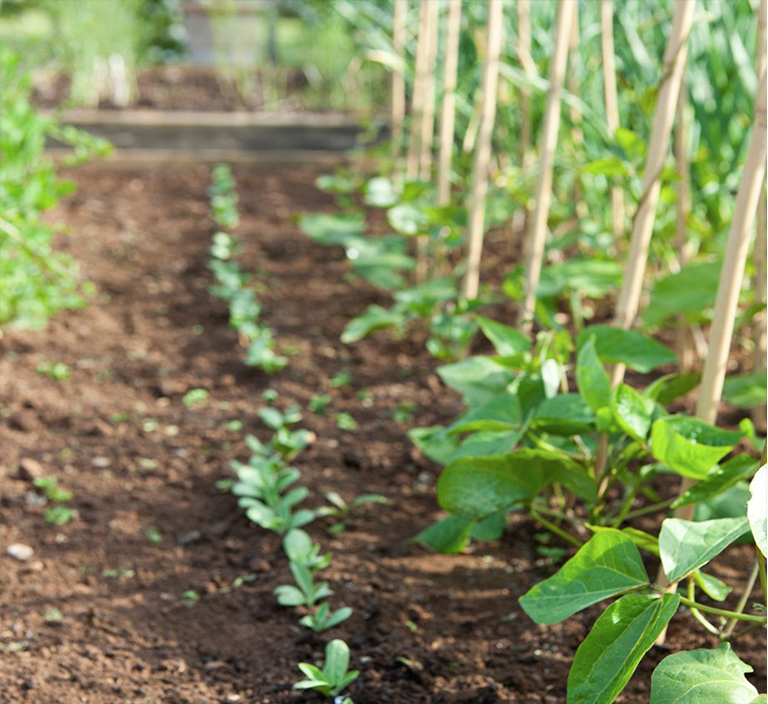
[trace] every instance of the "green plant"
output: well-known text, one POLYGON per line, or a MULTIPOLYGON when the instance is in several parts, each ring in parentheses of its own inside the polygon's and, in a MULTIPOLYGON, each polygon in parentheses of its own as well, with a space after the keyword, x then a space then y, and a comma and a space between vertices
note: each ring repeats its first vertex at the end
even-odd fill
POLYGON ((332 595, 333 593, 327 582, 315 583, 310 569, 303 564, 291 562, 290 569, 295 581, 296 585, 279 585, 274 591, 280 605, 293 607, 298 606, 313 606, 320 600, 332 595))
POLYGON ((325 412, 328 406, 331 402, 331 397, 327 394, 315 394, 309 399, 308 406, 309 410, 319 415, 324 415, 325 412))
POLYGON ((64 525, 70 522, 75 516, 75 512, 67 506, 59 505, 69 502, 72 498, 72 493, 59 487, 57 477, 54 476, 35 478, 33 482, 35 487, 42 489, 47 500, 58 505, 47 508, 45 512, 45 518, 46 522, 56 525, 64 525))
POLYGON ((352 376, 347 372, 342 371, 337 373, 330 379, 329 384, 332 388, 341 388, 346 386, 350 386, 352 382, 352 376))
MULTIPOLYGON (((284 413, 272 407, 265 407, 259 411, 259 417, 266 425, 275 431, 269 445, 270 449, 287 459, 293 458, 306 448, 312 438, 312 434, 304 429, 290 430, 289 426, 299 422, 302 417, 298 406, 293 406, 284 413)), ((251 436, 251 440, 245 439, 255 448, 260 447, 254 442, 255 438, 251 436)))
POLYGON ((313 573, 315 573, 327 567, 330 563, 332 557, 330 553, 320 555, 321 547, 319 544, 313 542, 308 534, 299 528, 296 528, 289 531, 286 535, 283 541, 283 545, 285 553, 291 563, 303 565, 313 573))
POLYGON ((350 608, 345 606, 332 612, 328 603, 321 603, 314 613, 306 615, 300 619, 300 624, 318 633, 323 632, 338 625, 349 618, 354 611, 350 608))
MULTIPOLYGON (((325 656, 325 661, 321 667, 307 663, 300 663, 298 667, 306 679, 302 680, 294 685, 294 689, 311 689, 327 696, 336 697, 353 682, 358 678, 360 673, 356 670, 348 671, 350 654, 347 644, 343 640, 335 639, 326 645, 325 656)), ((347 704, 348 699, 341 704, 347 704)))
POLYGON ((324 494, 328 504, 315 510, 316 517, 332 517, 339 521, 331 525, 328 529, 330 533, 335 534, 341 533, 346 527, 346 522, 351 512, 364 506, 378 504, 388 504, 389 500, 385 497, 379 494, 364 494, 356 497, 348 503, 344 500, 342 496, 336 492, 328 492, 324 494))
POLYGON ((186 392, 182 399, 182 402, 188 409, 199 405, 203 403, 207 400, 209 393, 207 390, 200 388, 195 388, 186 392))
POLYGON ((52 379, 59 381, 67 381, 71 376, 70 368, 65 364, 61 362, 40 362, 36 368, 37 373, 50 377, 52 379))
POLYGON ((358 425, 352 415, 346 412, 341 412, 336 414, 335 418, 337 427, 342 430, 349 431, 353 431, 357 429, 358 425))

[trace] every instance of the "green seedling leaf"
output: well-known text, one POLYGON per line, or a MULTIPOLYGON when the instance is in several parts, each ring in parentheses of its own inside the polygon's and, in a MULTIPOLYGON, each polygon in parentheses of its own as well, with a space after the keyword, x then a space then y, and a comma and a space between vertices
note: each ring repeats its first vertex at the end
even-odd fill
POLYGON ((545 399, 538 407, 534 418, 530 428, 552 434, 568 436, 588 432, 593 429, 595 422, 594 414, 581 395, 570 393, 545 399))
POLYGON ((515 329, 479 315, 474 315, 475 318, 484 334, 493 345, 496 351, 499 355, 506 356, 516 355, 529 351, 531 346, 530 340, 527 336, 515 329))
POLYGON ((748 519, 756 544, 764 556, 768 555, 768 528, 766 504, 766 495, 768 491, 768 466, 763 465, 755 476, 750 485, 751 497, 747 506, 748 519))
POLYGON ((299 226, 312 240, 321 245, 334 245, 345 246, 349 238, 362 235, 365 229, 365 223, 362 217, 358 215, 334 215, 319 213, 303 215, 299 220, 299 226))
POLYGON ((62 506, 55 506, 45 510, 45 519, 47 523, 57 525, 64 525, 70 522, 74 517, 74 511, 68 507, 62 506))
POLYGON ((437 369, 437 373, 446 385, 462 394, 467 405, 474 406, 484 402, 507 387, 514 379, 514 375, 510 372, 501 368, 490 359, 486 357, 471 357, 456 363, 442 366, 437 369))
POLYGON ((298 588, 291 585, 281 585, 275 588, 274 592, 280 605, 290 607, 294 607, 305 604, 305 597, 302 591, 298 588))
POLYGON ((729 643, 723 643, 716 650, 699 649, 677 653, 667 656, 654 670, 651 680, 651 704, 700 704, 704 702, 716 702, 720 704, 751 704, 758 695, 757 689, 746 679, 745 674, 754 670, 735 655, 729 643))
POLYGON ((729 403, 740 408, 751 408, 766 405, 766 387, 768 383, 768 375, 764 372, 756 372, 749 374, 730 376, 724 382, 723 392, 726 399, 729 403))
POLYGON ((506 518, 507 512, 501 512, 490 516, 484 520, 474 525, 471 534, 471 538, 482 542, 486 542, 498 540, 503 536, 506 525, 506 518))
POLYGON ((207 390, 200 388, 196 388, 188 391, 182 398, 182 402, 188 409, 198 404, 205 402, 209 395, 207 390))
POLYGON ((519 600, 521 606, 531 619, 539 623, 550 624, 557 623, 593 604, 624 592, 648 585, 648 578, 638 550, 631 540, 620 531, 613 529, 604 529, 595 534, 556 574, 533 587, 519 600))
POLYGON ((662 565, 670 582, 675 582, 702 567, 737 539, 749 530, 749 522, 746 516, 739 518, 726 518, 697 522, 673 518, 668 518, 663 521, 659 537, 659 543, 662 565))
POLYGON ((475 522, 470 519, 459 516, 451 515, 434 523, 422 531, 415 537, 414 541, 436 552, 447 554, 457 554, 462 552, 468 544, 475 522))
POLYGON ((352 381, 352 376, 347 372, 337 372, 329 381, 329 385, 333 388, 340 388, 351 385, 352 381))
POLYGON ((355 431, 359 426, 351 414, 345 412, 341 412, 336 414, 335 418, 337 427, 342 430, 349 431, 355 431))
POLYGON ((651 433, 651 450, 655 458, 682 476, 698 480, 704 479, 709 471, 726 455, 730 452, 743 434, 722 430, 697 419, 684 416, 669 416, 653 422, 651 433))
POLYGON ((680 600, 678 594, 666 594, 660 598, 653 595, 639 594, 628 594, 611 604, 599 618, 586 638, 578 648, 568 678, 566 704, 611 704, 620 693, 634 672, 641 659, 657 639, 677 610, 680 600))
POLYGON ((698 504, 722 493, 731 487, 743 481, 751 478, 758 466, 758 461, 746 454, 742 454, 732 458, 723 463, 712 468, 707 474, 704 479, 696 483, 670 505, 672 509, 691 504, 698 504))
POLYGON ((616 420, 622 430, 635 440, 645 441, 651 428, 654 403, 640 394, 630 387, 624 384, 619 384, 615 391, 612 402, 612 409, 616 420))
POLYGON ((458 418, 447 430, 449 434, 454 435, 468 432, 487 431, 504 431, 520 429, 522 422, 522 416, 517 395, 506 390, 491 397, 458 418))
POLYGON ((607 374, 598 356, 594 338, 590 338, 579 350, 577 357, 576 372, 576 379, 580 394, 590 408, 595 412, 611 404, 611 385, 607 374))
POLYGON ((310 411, 319 415, 323 415, 331 401, 330 395, 326 394, 316 394, 309 399, 308 406, 310 411))
POLYGON ((266 407, 258 410, 258 415, 262 422, 273 430, 277 430, 285 425, 285 419, 282 413, 277 409, 270 407, 266 407))
POLYGON ((663 364, 669 364, 676 361, 677 355, 659 342, 636 331, 617 328, 605 325, 593 325, 584 329, 577 338, 577 345, 579 349, 594 335, 597 355, 605 363, 622 363, 635 370, 643 373, 648 372, 663 364))
POLYGON ((722 266, 722 262, 710 262, 689 264, 681 271, 658 280, 652 289, 650 303, 643 313, 643 319, 647 325, 655 327, 661 325, 671 318, 684 314, 694 319, 702 319, 705 313, 714 306, 722 266))
POLYGON ((378 176, 369 180, 365 187, 364 200, 366 204, 376 207, 383 208, 387 208, 394 205, 398 201, 399 195, 393 183, 389 178, 378 176))
POLYGON ((610 158, 599 159, 588 163, 582 168, 582 172, 594 175, 615 176, 627 176, 629 172, 626 165, 617 157, 608 157, 610 158))
POLYGON ((387 215, 388 221, 394 230, 404 235, 412 236, 424 232, 429 225, 429 218, 423 208, 418 206, 413 203, 402 203, 389 209, 387 215))

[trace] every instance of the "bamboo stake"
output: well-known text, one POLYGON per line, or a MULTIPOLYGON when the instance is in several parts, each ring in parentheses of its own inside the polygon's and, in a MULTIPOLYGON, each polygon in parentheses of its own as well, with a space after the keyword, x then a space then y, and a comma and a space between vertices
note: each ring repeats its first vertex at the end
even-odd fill
MULTIPOLYGON (((577 3, 570 40, 569 52, 570 60, 568 68, 568 91, 574 96, 579 97, 578 76, 576 70, 578 62, 579 30, 578 1, 577 3)), ((577 152, 583 152, 584 137, 582 126, 583 117, 579 108, 572 104, 568 107, 571 123, 571 137, 577 152)), ((580 173, 575 173, 572 198, 575 205, 576 217, 580 219, 586 216, 586 205, 583 201, 583 191, 580 173)))
MULTIPOLYGON (((668 40, 664 63, 664 74, 658 95, 643 182, 642 197, 634 220, 629 253, 625 267, 624 282, 618 302, 614 325, 627 329, 631 326, 638 312, 649 247, 660 190, 660 178, 665 157, 668 151, 670 135, 687 52, 687 38, 691 28, 696 4, 695 0, 676 0, 672 31, 668 40)), ((618 364, 614 371, 614 385, 623 379, 623 367, 618 364)))
MULTIPOLYGON (((758 209, 756 238, 754 248, 754 257, 756 270, 755 291, 755 302, 766 302, 766 254, 768 221, 765 183, 763 185, 758 209)), ((755 345, 753 367, 755 371, 761 371, 766 369, 766 356, 768 349, 768 342, 766 338, 766 311, 762 311, 756 316, 753 327, 753 338, 755 345)), ((767 8, 768 4, 765 0, 761 0, 758 12, 757 72, 759 77, 766 69, 766 63, 768 59, 766 40, 767 8)), ((762 406, 753 413, 756 421, 765 420, 765 406, 762 406)))
MULTIPOLYGON (((760 77, 754 123, 738 192, 717 294, 712 325, 709 336, 710 344, 704 367, 695 416, 711 424, 716 422, 731 344, 751 235, 766 168, 766 74, 765 69, 760 77)), ((678 509, 674 516, 687 520, 692 520, 695 503, 678 509)), ((695 482, 683 477, 680 488, 680 495, 688 490, 695 482)), ((658 581, 663 587, 667 584, 665 575, 660 571, 658 581)))
POLYGON ((419 168, 419 176, 422 181, 430 181, 432 168, 432 150, 434 139, 435 109, 435 69, 437 53, 439 0, 421 0, 427 7, 427 56, 423 87, 424 91, 424 99, 421 126, 419 168))
POLYGON ((421 0, 420 5, 418 36, 415 64, 415 75, 413 93, 411 105, 411 120, 409 141, 406 160, 406 179, 411 180, 416 179, 419 173, 421 123, 424 106, 424 86, 427 67, 428 63, 429 21, 428 17, 430 13, 429 7, 431 3, 427 0, 421 0))
MULTIPOLYGON (((601 37, 606 115, 607 126, 611 134, 615 135, 620 125, 617 92, 613 27, 613 0, 601 0, 601 20, 602 30, 601 37)), ((615 186, 611 189, 613 234, 618 239, 623 235, 624 227, 624 195, 621 187, 615 186)))
POLYGON ((461 21, 461 0, 449 0, 449 7, 447 21, 442 106, 440 124, 438 172, 437 204, 442 206, 450 203, 450 177, 451 163, 454 144, 455 122, 456 91, 461 21))
MULTIPOLYGON (((401 68, 397 67, 392 72, 391 116, 392 154, 393 161, 397 163, 401 155, 403 136, 403 126, 406 108, 406 90, 405 75, 401 68)), ((407 10, 408 0, 394 0, 393 31, 393 50, 402 67, 405 59, 405 43, 407 10)))
POLYGON ((550 69, 549 88, 545 112, 540 161, 540 170, 536 193, 534 210, 530 223, 524 300, 519 319, 520 324, 524 331, 529 332, 531 328, 545 245, 548 213, 551 197, 554 159, 558 136, 561 106, 560 97, 563 85, 568 54, 568 50, 577 3, 570 0, 560 0, 558 6, 555 33, 555 48, 550 69))
MULTIPOLYGON (((536 73, 531 53, 531 33, 530 10, 530 0, 518 0, 518 60, 525 74, 528 78, 536 73)), ((520 91, 520 116, 521 120, 520 137, 520 160, 525 170, 529 162, 532 138, 532 127, 530 107, 530 90, 524 86, 520 91)))
POLYGON ((484 71, 482 94, 482 115, 473 165, 471 195, 470 193, 468 238, 469 244, 467 269, 464 281, 464 294, 468 300, 477 297, 479 285, 479 272, 484 233, 485 200, 487 195, 489 176, 489 166, 491 155, 491 140, 495 118, 502 37, 503 9, 503 0, 488 0, 487 49, 484 71))

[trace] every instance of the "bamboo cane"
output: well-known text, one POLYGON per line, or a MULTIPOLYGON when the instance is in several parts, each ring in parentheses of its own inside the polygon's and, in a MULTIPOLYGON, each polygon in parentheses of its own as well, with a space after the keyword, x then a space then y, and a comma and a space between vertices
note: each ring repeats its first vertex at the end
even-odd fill
MULTIPOLYGON (((403 126, 406 108, 406 88, 404 72, 397 66, 392 72, 391 97, 391 116, 392 154, 393 162, 397 163, 401 155, 403 136, 403 126)), ((405 43, 407 8, 408 0, 394 0, 393 31, 393 49, 399 63, 404 66, 405 52, 405 43)))
MULTIPOLYGON (((601 24, 602 28, 601 39, 603 63, 602 61, 605 96, 606 120, 610 134, 615 135, 620 125, 617 92, 613 27, 613 0, 601 0, 601 24)), ((621 187, 615 186, 611 189, 613 234, 618 239, 623 235, 624 227, 624 195, 621 187)))
MULTIPOLYGON (((617 327, 630 328, 638 312, 649 247, 660 190, 660 178, 665 157, 668 151, 670 135, 687 52, 687 38, 691 28, 696 4, 695 0, 676 0, 672 31, 668 40, 664 63, 664 75, 658 95, 643 182, 642 196, 634 221, 629 250, 624 276, 624 282, 618 302, 614 323, 617 327)), ((623 377, 623 368, 617 365, 613 379, 617 384, 623 377)))
POLYGON ((531 328, 545 245, 548 212, 551 198, 554 159, 558 136, 561 106, 560 95, 562 90, 572 29, 577 3, 567 0, 560 0, 557 11, 555 34, 555 49, 550 68, 549 87, 545 112, 540 161, 540 172, 536 191, 535 204, 528 235, 528 248, 524 300, 519 319, 521 327, 528 333, 531 328))
MULTIPOLYGON (((759 82, 754 123, 736 201, 716 299, 713 321, 710 331, 710 344, 704 367, 695 416, 709 423, 715 423, 717 416, 730 349, 751 235, 766 169, 766 73, 764 69, 759 82)), ((675 516, 685 520, 692 520, 696 504, 690 504, 675 511, 675 516)), ((694 480, 683 478, 678 494, 684 493, 694 484, 694 480)), ((666 576, 660 567, 656 582, 663 588, 669 584, 666 576)), ((663 642, 663 633, 657 642, 663 642)))
POLYGON ((421 123, 424 106, 424 85, 428 62, 429 40, 429 18, 430 11, 429 7, 431 3, 427 0, 421 0, 420 5, 417 47, 415 63, 415 75, 411 107, 411 119, 409 140, 406 161, 406 179, 411 180, 416 179, 419 174, 420 146, 421 123))
POLYGON ((442 206, 450 203, 450 177, 451 163, 454 144, 456 93, 460 33, 461 25, 461 0, 449 0, 449 7, 447 21, 442 104, 439 142, 437 204, 442 206))
MULTIPOLYGON (((766 302, 766 250, 767 242, 766 231, 768 230, 766 192, 764 183, 758 208, 756 238, 754 248, 754 257, 756 270, 755 289, 755 302, 766 302)), ((753 367, 755 371, 761 371, 766 369, 766 356, 768 348, 768 342, 766 338, 766 311, 761 311, 756 317, 753 327, 754 350, 753 367)), ((768 59, 766 41, 767 8, 768 4, 765 0, 761 0, 758 12, 757 72, 759 77, 766 69, 766 63, 768 59)), ((753 413, 756 421, 765 421, 765 406, 762 406, 753 413)))
MULTIPOLYGON (((526 76, 535 74, 531 50, 530 0, 518 0, 518 60, 526 76)), ((524 86, 520 91, 520 117, 521 121, 520 134, 520 160, 524 170, 528 164, 530 156, 532 136, 532 127, 530 107, 530 90, 524 86)))
MULTIPOLYGON (((578 2, 574 15, 569 50, 568 81, 568 91, 574 96, 579 97, 578 75, 577 73, 579 40, 579 27, 578 2)), ((581 111, 574 103, 568 107, 571 124, 571 136, 577 155, 583 151, 584 137, 582 126, 583 117, 581 111)), ((574 178, 572 199, 575 205, 576 215, 579 219, 586 216, 586 205, 583 201, 583 188, 580 175, 577 171, 574 178)))
POLYGON ((422 181, 430 181, 432 168, 432 151, 434 139, 435 111, 435 70, 437 53, 438 33, 439 0, 422 0, 427 6, 427 56, 423 87, 424 93, 423 111, 421 117, 421 126, 419 168, 419 176, 422 181))
POLYGON ((468 300, 477 297, 479 285, 479 272, 484 233, 485 200, 487 195, 489 176, 489 166, 491 155, 491 140, 495 118, 503 24, 503 0, 488 0, 487 49, 484 70, 482 94, 482 115, 473 165, 471 195, 470 193, 468 238, 469 244, 467 269, 464 281, 464 294, 468 300))

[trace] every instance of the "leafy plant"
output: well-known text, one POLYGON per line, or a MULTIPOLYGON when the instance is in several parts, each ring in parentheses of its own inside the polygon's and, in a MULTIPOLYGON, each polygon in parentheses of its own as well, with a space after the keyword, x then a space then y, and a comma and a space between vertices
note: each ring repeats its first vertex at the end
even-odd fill
POLYGON ((300 619, 300 624, 316 632, 323 632, 338 625, 349 618, 354 611, 348 607, 343 607, 332 612, 328 603, 321 603, 314 613, 306 615, 300 619))
POLYGON ((46 522, 56 525, 64 525, 70 522, 74 518, 75 513, 69 506, 60 505, 69 502, 72 498, 72 493, 59 487, 57 477, 53 476, 47 477, 40 477, 33 480, 34 486, 43 490, 47 500, 58 505, 47 508, 45 512, 45 518, 46 522))
POLYGON ((307 663, 300 663, 298 667, 306 678, 294 684, 294 688, 303 690, 311 689, 327 696, 336 697, 353 682, 359 677, 359 670, 348 671, 350 654, 348 646, 343 640, 335 639, 328 643, 325 652, 325 661, 321 667, 307 663))
POLYGON ((388 504, 389 500, 385 497, 379 494, 364 494, 356 497, 348 503, 344 500, 342 496, 336 492, 328 492, 324 494, 328 504, 315 510, 316 517, 331 517, 338 520, 336 523, 332 524, 328 530, 333 534, 341 533, 347 527, 345 522, 353 511, 364 506, 378 504, 388 504))
POLYGON ((313 606, 320 600, 332 595, 333 593, 327 582, 315 583, 310 569, 303 564, 291 562, 290 569, 295 581, 296 585, 280 585, 274 589, 280 605, 293 607, 298 606, 313 606))
POLYGON ((357 422, 350 413, 345 412, 341 412, 336 414, 335 418, 337 427, 342 430, 349 431, 355 431, 358 427, 357 422))
POLYGON ((50 377, 52 379, 59 381, 67 381, 71 376, 70 368, 65 364, 61 362, 41 362, 36 366, 36 371, 40 374, 50 377))
POLYGON ((203 403, 207 400, 209 393, 207 390, 200 388, 195 388, 186 392, 182 399, 182 402, 188 409, 199 405, 203 403))
POLYGON ((328 406, 331 402, 331 397, 327 394, 315 394, 309 399, 308 406, 309 410, 319 415, 324 415, 325 412, 328 406))

